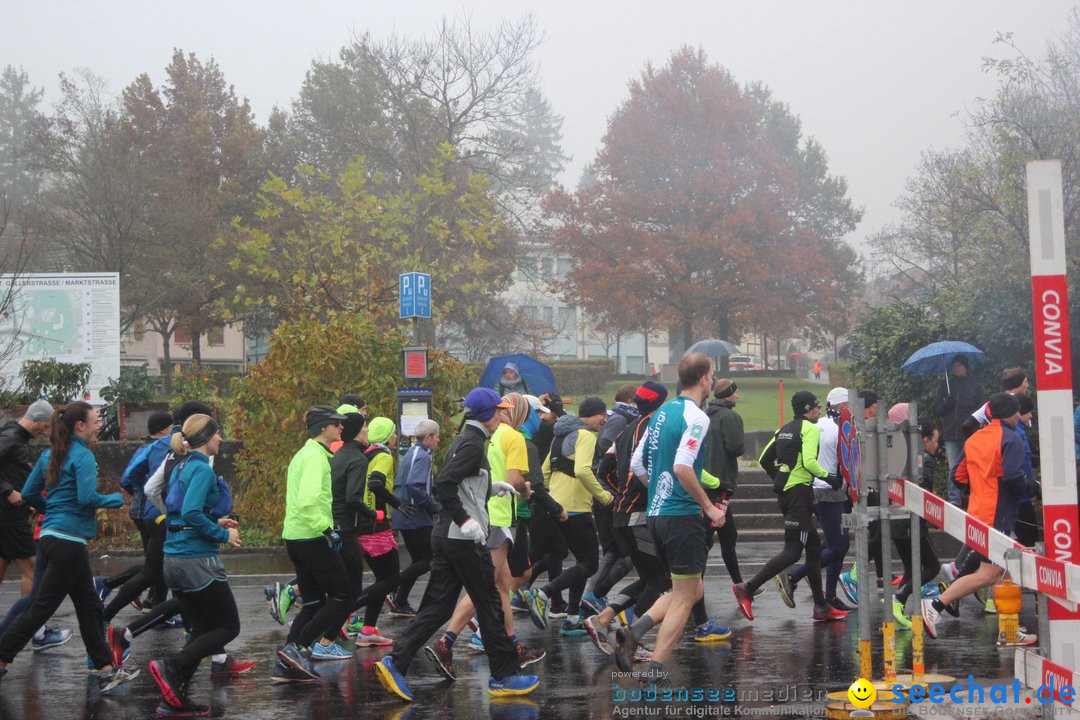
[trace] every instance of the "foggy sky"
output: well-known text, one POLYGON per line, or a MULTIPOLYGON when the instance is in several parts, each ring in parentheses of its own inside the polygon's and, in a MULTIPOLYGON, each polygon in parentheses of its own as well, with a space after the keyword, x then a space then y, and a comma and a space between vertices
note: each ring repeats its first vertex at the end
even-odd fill
POLYGON ((809 1, 750 0, 697 2, 471 0, 460 4, 429 1, 232 0, 222 1, 0 0, 0 65, 24 66, 35 86, 44 86, 48 105, 58 98, 57 73, 83 67, 106 79, 115 94, 143 71, 160 84, 174 46, 205 59, 213 56, 239 95, 249 97, 258 122, 264 123, 273 105, 289 107, 313 58, 329 59, 356 34, 368 31, 377 38, 395 32, 416 36, 431 33, 440 17, 469 13, 478 28, 531 11, 548 37, 538 54, 544 91, 563 120, 563 146, 572 158, 561 180, 572 188, 602 140, 608 115, 626 96, 626 85, 649 60, 661 66, 681 43, 704 47, 711 61, 727 67, 739 82, 762 81, 802 119, 804 133, 819 138, 829 156, 831 172, 846 177, 852 202, 865 209, 864 220, 849 239, 856 244, 899 215, 891 206, 924 150, 960 145, 963 137, 963 111, 994 92, 997 79, 982 72, 983 56, 1008 57, 1012 51, 993 42, 999 32, 1012 32, 1019 48, 1035 58, 1064 27, 1071 3, 1064 0, 809 1))

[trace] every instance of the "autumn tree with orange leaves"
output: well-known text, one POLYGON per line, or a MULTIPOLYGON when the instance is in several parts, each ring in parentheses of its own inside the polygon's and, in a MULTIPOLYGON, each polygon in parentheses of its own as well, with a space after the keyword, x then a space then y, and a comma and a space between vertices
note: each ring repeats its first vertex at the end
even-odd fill
POLYGON ((832 333, 843 323, 847 301, 862 281, 855 253, 843 240, 862 217, 848 199, 846 181, 829 174, 825 152, 812 138, 802 138, 799 120, 761 84, 739 85, 723 67, 709 63, 703 51, 683 47, 661 69, 647 64, 640 77, 629 84, 629 96, 612 114, 601 148, 590 169, 590 182, 572 193, 559 188, 545 200, 545 220, 552 225, 555 245, 575 260, 564 286, 567 296, 595 313, 641 332, 671 327, 673 344, 685 347, 703 336, 733 339, 748 330, 788 336, 797 333, 832 333))

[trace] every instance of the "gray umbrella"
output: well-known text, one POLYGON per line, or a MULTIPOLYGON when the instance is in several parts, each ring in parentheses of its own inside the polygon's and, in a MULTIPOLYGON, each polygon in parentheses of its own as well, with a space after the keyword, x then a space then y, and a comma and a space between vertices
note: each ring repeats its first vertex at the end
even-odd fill
POLYGON ((696 342, 688 349, 684 355, 694 352, 699 352, 711 357, 724 356, 729 356, 740 354, 739 349, 728 341, 712 338, 696 342))

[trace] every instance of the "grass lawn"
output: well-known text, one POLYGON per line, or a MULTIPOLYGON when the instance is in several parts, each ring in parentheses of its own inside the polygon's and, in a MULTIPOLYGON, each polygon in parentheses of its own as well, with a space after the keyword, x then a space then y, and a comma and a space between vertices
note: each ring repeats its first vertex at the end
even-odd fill
MULTIPOLYGON (((780 426, 779 417, 779 378, 742 376, 735 379, 739 389, 739 401, 735 409, 743 418, 746 431, 774 430, 780 426)), ((797 379, 786 378, 783 385, 784 411, 785 420, 792 419, 790 401, 791 395, 800 390, 808 390, 814 393, 822 404, 829 389, 828 385, 797 379)), ((623 381, 612 381, 605 384, 597 394, 610 406, 614 404, 614 395, 620 386, 634 383, 623 381)), ((565 408, 576 413, 577 402, 583 400, 584 395, 573 395, 574 403, 567 403, 565 408)), ((668 385, 669 397, 673 397, 674 383, 668 385)))

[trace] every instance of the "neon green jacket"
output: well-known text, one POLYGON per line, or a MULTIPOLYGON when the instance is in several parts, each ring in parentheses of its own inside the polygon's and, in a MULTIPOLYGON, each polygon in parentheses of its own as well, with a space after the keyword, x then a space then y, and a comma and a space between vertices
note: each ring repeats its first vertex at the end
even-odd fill
POLYGON ((285 516, 282 535, 284 540, 306 540, 320 537, 326 529, 333 527, 330 450, 314 439, 309 439, 293 457, 288 467, 285 516))

